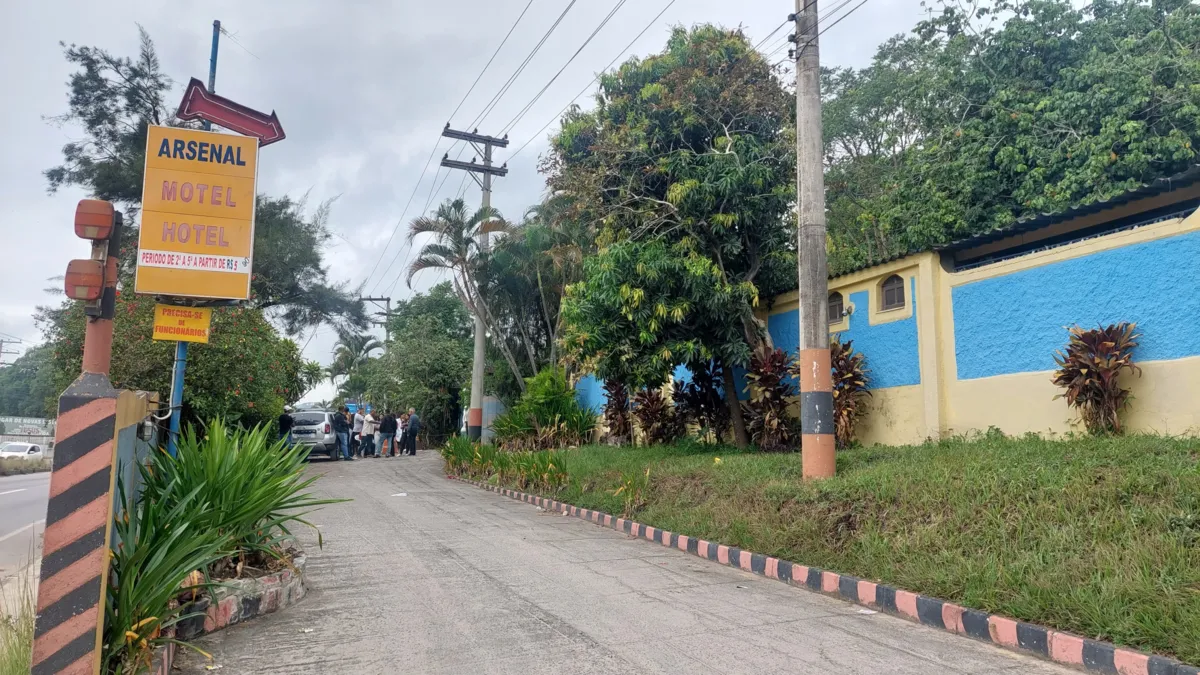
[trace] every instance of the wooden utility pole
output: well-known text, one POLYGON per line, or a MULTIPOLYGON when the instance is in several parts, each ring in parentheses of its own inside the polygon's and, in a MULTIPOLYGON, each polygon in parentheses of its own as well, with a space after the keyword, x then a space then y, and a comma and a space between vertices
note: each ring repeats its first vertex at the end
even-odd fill
POLYGON ((802 473, 805 478, 826 478, 835 475, 836 458, 829 336, 825 213, 817 0, 796 0, 797 87, 796 92, 799 312, 799 347, 802 443, 802 473))
MULTIPOLYGON (((508 146, 507 136, 499 138, 478 134, 476 129, 470 132, 454 130, 447 123, 442 136, 470 143, 483 158, 482 163, 451 160, 446 156, 440 161, 443 167, 467 171, 482 189, 482 207, 487 210, 491 205, 492 178, 506 176, 507 166, 496 167, 492 165, 494 147, 504 148, 508 146)), ((473 363, 470 405, 468 412, 468 438, 473 441, 483 441, 483 420, 484 377, 486 368, 486 330, 481 310, 475 312, 474 358, 473 363)), ((485 227, 480 234, 479 249, 484 256, 488 251, 488 234, 485 227)))

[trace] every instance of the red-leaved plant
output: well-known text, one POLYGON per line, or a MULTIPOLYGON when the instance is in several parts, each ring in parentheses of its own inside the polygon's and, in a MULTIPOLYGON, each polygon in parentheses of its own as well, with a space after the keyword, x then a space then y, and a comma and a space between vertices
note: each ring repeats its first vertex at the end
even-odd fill
POLYGON ((789 357, 781 348, 759 350, 752 356, 750 369, 746 374, 750 398, 745 407, 748 414, 747 428, 753 442, 763 451, 774 452, 796 449, 798 442, 798 422, 788 410, 789 399, 796 395, 796 388, 789 379, 789 357))
POLYGON ((1089 433, 1100 435, 1123 433, 1119 413, 1128 406, 1131 400, 1131 390, 1120 386, 1119 377, 1124 370, 1141 376, 1141 369, 1133 363, 1132 352, 1137 347, 1140 334, 1135 333, 1136 323, 1122 323, 1086 330, 1076 325, 1070 328, 1070 338, 1065 353, 1057 350, 1054 358, 1059 367, 1052 380, 1065 391, 1056 398, 1065 398, 1069 406, 1078 410, 1089 433))
POLYGON ((830 344, 832 385, 834 401, 835 437, 837 449, 845 449, 855 442, 855 429, 857 422, 866 412, 866 398, 871 396, 864 355, 853 350, 852 341, 843 342, 835 338, 830 344))
POLYGON ((673 442, 683 436, 686 431, 683 421, 678 417, 674 408, 659 388, 651 388, 635 393, 633 415, 645 437, 646 445, 652 445, 673 442))
POLYGON ((629 400, 628 391, 624 383, 614 380, 606 380, 604 385, 607 401, 604 407, 604 418, 608 431, 609 442, 618 445, 623 445, 631 442, 632 438, 631 422, 629 412, 629 400))

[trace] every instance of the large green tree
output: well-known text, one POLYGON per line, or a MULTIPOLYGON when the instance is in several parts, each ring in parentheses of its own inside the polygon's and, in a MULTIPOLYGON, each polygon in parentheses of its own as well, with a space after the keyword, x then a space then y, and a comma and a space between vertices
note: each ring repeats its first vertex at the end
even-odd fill
MULTIPOLYGON (((617 71, 601 76, 596 109, 591 112, 572 111, 564 119, 545 167, 550 187, 577 200, 582 211, 601 223, 600 244, 629 239, 641 241, 663 238, 669 241, 691 240, 696 250, 710 259, 728 284, 754 283, 761 293, 772 294, 794 274, 792 201, 794 193, 793 102, 769 64, 740 31, 708 26, 674 30, 663 53, 627 61, 617 71)), ((728 315, 743 326, 745 338, 752 346, 771 341, 763 325, 755 319, 753 304, 745 302, 728 315)))
POLYGON ((463 385, 470 375, 472 356, 472 323, 469 315, 450 283, 444 282, 401 302, 394 310, 389 327, 392 338, 387 351, 381 358, 373 360, 366 371, 369 379, 368 394, 373 402, 386 407, 416 408, 426 424, 429 440, 438 442, 459 429, 463 385))
MULTIPOLYGON (((50 192, 77 185, 94 197, 111 201, 125 209, 126 222, 133 224, 141 203, 147 129, 151 125, 181 125, 174 117, 173 81, 163 72, 150 37, 141 27, 138 58, 116 56, 98 47, 63 45, 66 60, 79 69, 68 78, 68 111, 50 119, 55 124, 81 128, 83 136, 62 146, 63 163, 44 171, 50 192)), ((269 310, 290 334, 321 323, 330 323, 342 330, 364 330, 369 323, 353 288, 329 281, 322 260, 323 249, 332 237, 328 229, 329 203, 322 204, 311 218, 304 214, 304 201, 259 195, 257 203, 251 306, 269 310)))
POLYGON ((1016 218, 1106 199, 1155 179, 1185 170, 1195 162, 1200 126, 1200 10, 1192 3, 1180 1, 1101 0, 1078 6, 1066 0, 999 0, 979 5, 947 3, 910 33, 883 44, 866 70, 826 72, 824 113, 829 187, 831 271, 844 269, 888 255, 938 244, 1010 224, 1016 218))
POLYGON ((54 416, 57 405, 57 397, 61 390, 56 388, 52 359, 52 349, 44 344, 29 349, 12 363, 0 369, 0 415, 10 416, 33 417, 54 416))
POLYGON ((661 386, 677 365, 719 363, 725 375, 724 390, 738 445, 744 448, 748 441, 730 365, 749 360, 749 349, 738 322, 730 320, 742 305, 753 304, 757 288, 749 281, 731 284, 717 264, 699 252, 694 242, 686 239, 670 245, 658 238, 647 242, 624 241, 605 248, 585 261, 586 279, 570 287, 564 305, 565 325, 563 343, 569 357, 580 365, 583 371, 636 388, 661 386))

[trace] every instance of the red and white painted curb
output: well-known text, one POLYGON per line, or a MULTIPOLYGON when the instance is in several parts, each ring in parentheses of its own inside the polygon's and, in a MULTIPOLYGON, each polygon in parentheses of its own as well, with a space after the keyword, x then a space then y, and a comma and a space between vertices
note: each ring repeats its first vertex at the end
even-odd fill
POLYGON ((933 627, 960 634, 1091 672, 1125 675, 1200 675, 1200 669, 1165 657, 1146 653, 1024 622, 967 608, 948 602, 885 585, 667 531, 608 514, 521 492, 455 476, 447 477, 556 512, 560 512, 722 564, 829 595, 933 627))

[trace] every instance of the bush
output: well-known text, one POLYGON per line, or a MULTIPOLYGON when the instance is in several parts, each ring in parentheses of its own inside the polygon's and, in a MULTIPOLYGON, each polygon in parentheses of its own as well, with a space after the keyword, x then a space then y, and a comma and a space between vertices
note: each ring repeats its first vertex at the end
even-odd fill
POLYGON ((50 471, 52 468, 52 462, 48 459, 33 460, 17 458, 5 458, 0 461, 0 476, 8 476, 50 471))
POLYGON ((176 457, 160 452, 151 467, 142 467, 143 499, 159 502, 162 509, 172 510, 179 499, 196 491, 196 500, 206 507, 193 516, 200 531, 213 531, 230 538, 233 546, 232 558, 207 570, 214 575, 239 576, 244 568, 263 569, 283 554, 281 542, 291 535, 290 527, 299 524, 311 526, 303 517, 315 507, 347 500, 319 500, 306 492, 320 476, 305 476, 305 461, 308 451, 302 446, 287 447, 283 440, 275 441, 269 427, 261 426, 246 430, 228 427, 218 418, 203 433, 189 426, 181 436, 176 457))
POLYGON ((751 369, 746 375, 750 397, 746 407, 748 419, 747 430, 753 443, 762 450, 774 452, 795 448, 798 433, 796 419, 788 412, 789 398, 796 396, 795 388, 789 379, 789 357, 781 348, 757 353, 751 358, 751 369))
POLYGON ((485 481, 512 484, 522 489, 552 493, 560 490, 569 479, 560 454, 550 450, 535 452, 504 452, 491 445, 474 444, 460 437, 454 437, 442 448, 441 453, 446 463, 447 471, 450 475, 462 475, 485 481))
POLYGON ((587 442, 595 428, 597 412, 581 406, 561 370, 548 368, 528 379, 526 391, 511 409, 493 420, 492 429, 498 444, 505 450, 538 450, 577 445, 587 442))
POLYGON ((186 487, 179 481, 168 481, 152 499, 145 494, 135 500, 122 481, 118 482, 118 494, 127 511, 114 524, 114 540, 107 592, 102 650, 104 672, 108 674, 149 672, 155 648, 174 641, 169 632, 176 623, 193 615, 183 615, 176 599, 181 592, 206 587, 195 582, 194 571, 206 569, 232 551, 235 542, 231 534, 211 528, 205 516, 211 504, 203 498, 203 486, 186 487))
POLYGON ((609 439, 617 445, 622 445, 632 441, 632 428, 630 419, 628 390, 624 383, 614 380, 609 380, 604 383, 607 401, 604 410, 605 423, 608 429, 609 439))
POLYGON ((665 398, 659 389, 653 388, 638 392, 634 397, 635 406, 633 414, 644 436, 645 444, 670 443, 682 437, 686 432, 684 421, 677 416, 675 409, 665 398))
POLYGON ((1119 377, 1123 370, 1140 375, 1142 370, 1133 364, 1132 355, 1140 335, 1135 333, 1136 324, 1123 322, 1086 331, 1078 326, 1070 328, 1070 337, 1065 354, 1057 350, 1054 358, 1059 367, 1052 381, 1066 391, 1055 398, 1065 398, 1069 406, 1078 410, 1088 431, 1098 435, 1123 433, 1119 413, 1130 404, 1131 390, 1120 386, 1119 377))
MULTIPOLYGON (((855 442, 855 428, 858 421, 866 412, 865 404, 866 398, 872 396, 868 388, 869 380, 863 354, 854 352, 851 340, 844 343, 835 338, 830 346, 831 354, 831 362, 836 444, 839 449, 849 448, 855 442)), ((792 373, 798 376, 798 362, 793 365, 792 373)))
POLYGON ((721 365, 700 362, 689 366, 691 380, 686 383, 677 381, 674 386, 673 397, 677 412, 686 424, 693 424, 699 427, 699 437, 703 441, 711 431, 717 443, 722 443, 731 423, 728 406, 722 394, 720 384, 722 377, 721 365))

